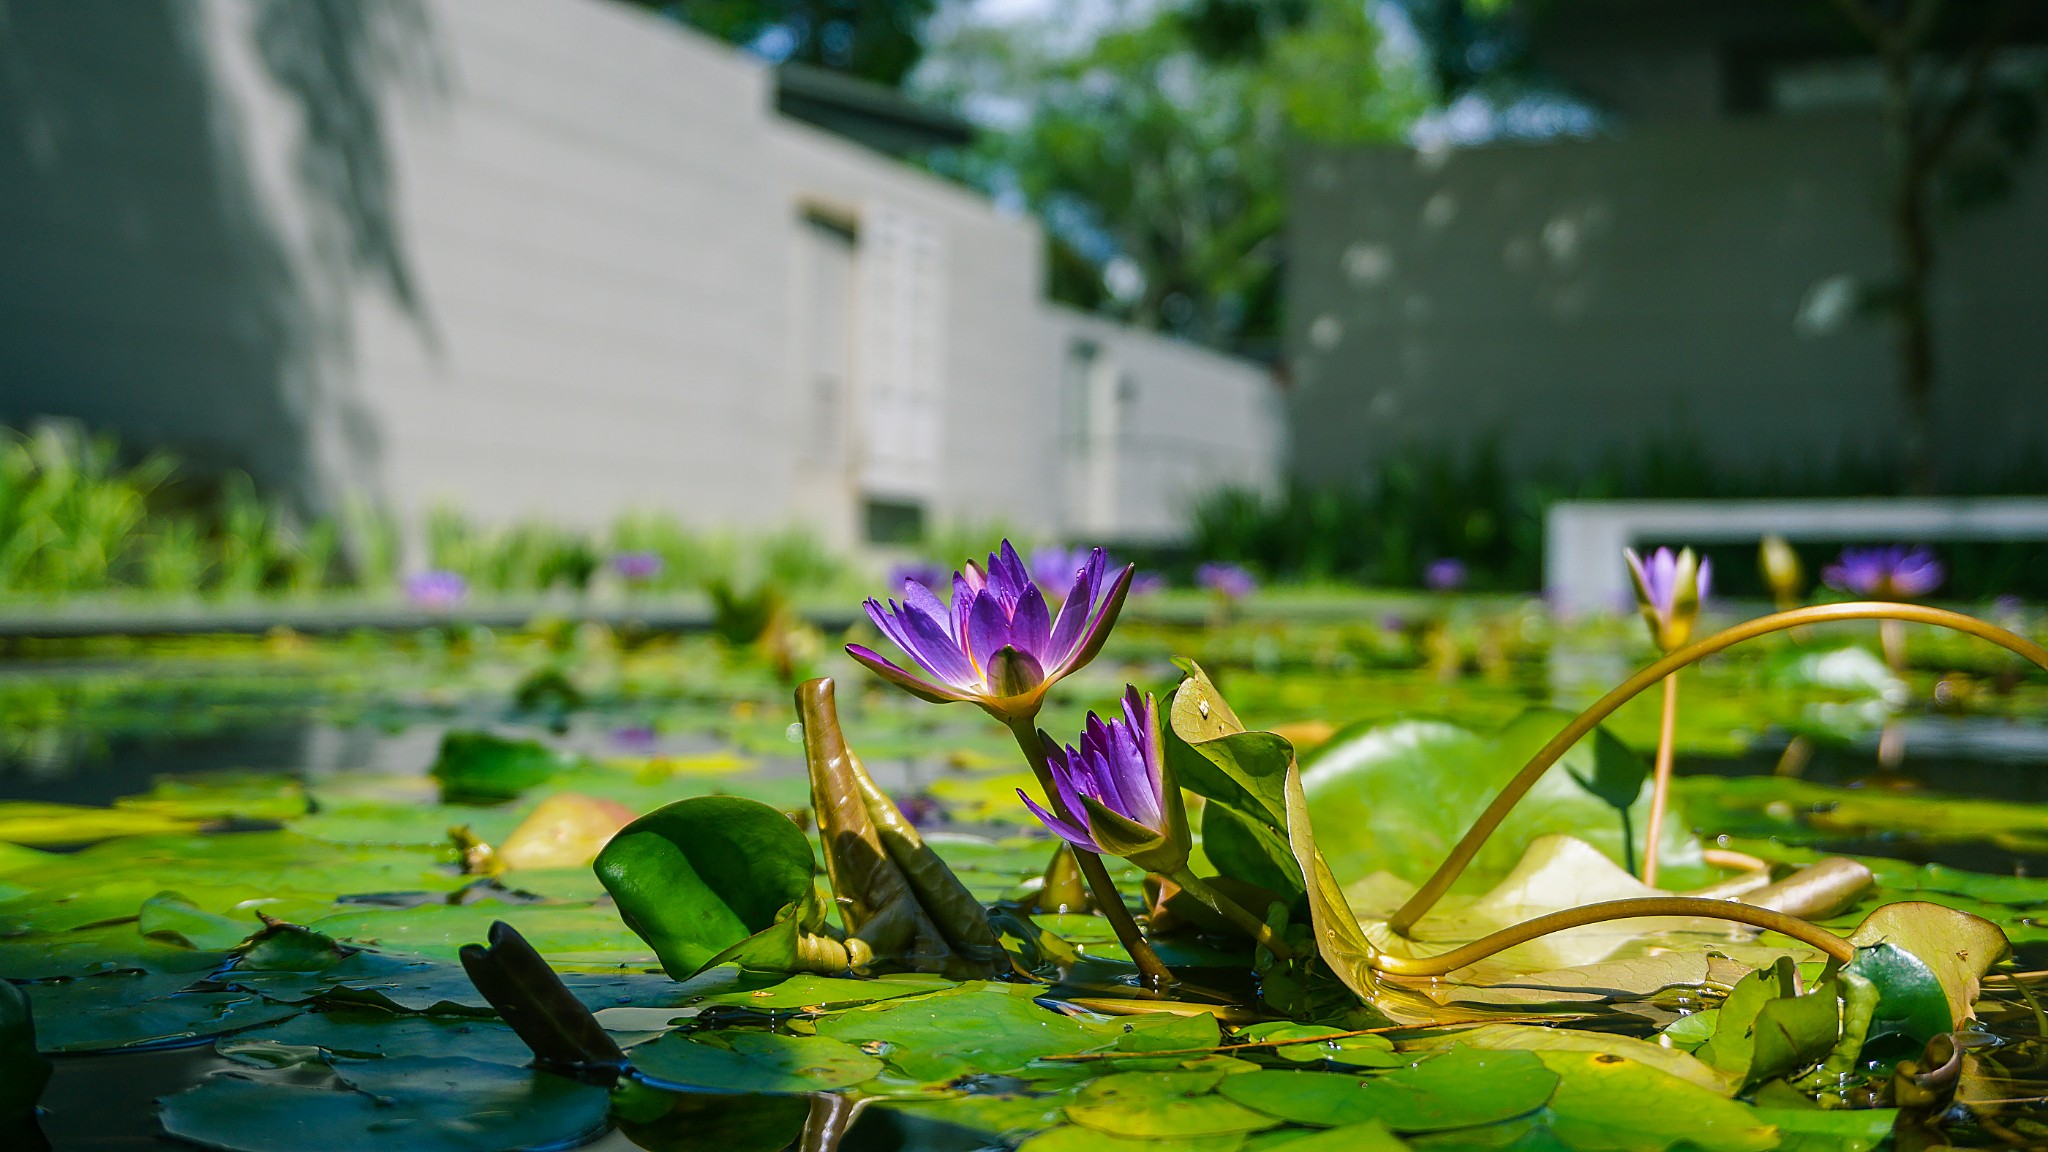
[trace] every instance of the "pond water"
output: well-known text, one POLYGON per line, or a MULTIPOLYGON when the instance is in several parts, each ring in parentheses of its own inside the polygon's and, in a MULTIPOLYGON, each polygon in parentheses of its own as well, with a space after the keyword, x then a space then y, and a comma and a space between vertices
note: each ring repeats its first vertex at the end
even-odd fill
MULTIPOLYGON (((148 921, 157 935, 120 948, 228 949, 217 920, 260 906, 337 938, 452 972, 453 948, 502 915, 570 972, 658 971, 585 870, 483 883, 459 875, 444 833, 451 817, 498 842, 531 804, 450 809, 424 785, 445 733, 483 729, 544 744, 580 766, 556 782, 642 810, 684 796, 723 791, 801 809, 809 788, 785 679, 761 656, 698 637, 636 639, 561 627, 500 635, 464 630, 315 642, 293 637, 62 646, 0 665, 0 836, 51 854, 0 878, 0 971, 17 980, 46 979, 33 957, 111 933, 138 934, 137 907, 168 887, 182 899, 148 921), (127 824, 68 823, 75 811, 31 805, 75 805, 117 813, 127 824), (252 849, 242 866, 232 845, 308 837, 319 849, 252 849), (46 860, 106 860, 91 881, 46 860), (425 884, 434 917, 406 919, 425 884)), ((2048 876, 2048 682, 1969 645, 1918 635, 1914 671, 1899 681, 1874 660, 1832 656, 1869 637, 1850 632, 1717 661, 1687 676, 1677 762, 1685 813, 1707 842, 1793 864, 1818 851, 1895 860, 1919 879, 1958 869, 1980 878, 1936 887, 1998 923, 2014 941, 2020 972, 2048 966, 2048 909, 2029 888, 1997 897, 1990 882, 2048 876)), ((1165 693, 1179 677, 1172 655, 1198 658, 1248 722, 1276 727, 1304 749, 1349 731, 1422 717, 1489 733, 1532 706, 1579 707, 1648 656, 1625 628, 1592 623, 1566 636, 1526 607, 1412 607, 1398 620, 1377 603, 1345 620, 1128 623, 1096 666, 1063 686, 1043 725, 1072 732, 1087 709, 1107 709, 1125 680, 1165 693)), ((1283 1147, 1294 1119, 1118 1136, 1060 1126, 1060 1108, 1087 1109, 1087 1083, 984 1061, 944 1099, 901 1097, 824 1118, 822 1097, 700 1095, 665 1104, 663 1118, 613 1127, 588 1148, 812 1147, 828 1133, 843 1150, 1004 1148, 1051 1124, 1034 1149, 1101 1147, 1159 1152, 1283 1147)), ((880 785, 935 836, 980 899, 1022 899, 1052 848, 1013 801, 1024 775, 1005 733, 967 709, 932 708, 884 691, 827 646, 808 671, 838 678, 847 733, 880 785)), ((93 1054, 89 1027, 56 1062, 39 1127, 55 1148, 172 1147, 155 1103, 228 1076, 318 1084, 350 1050, 281 1030, 334 1025, 344 1008, 299 1000, 280 1019, 138 1043, 137 1050, 93 1054), (315 1068, 291 1052, 326 1052, 315 1068)), ((1980 1012, 2002 1054, 2002 1091, 2031 1100, 2039 1029, 2025 982, 1994 983, 1980 1012)), ((1934 1137, 1993 1147, 2047 1128, 2036 1103, 1915 1115, 1902 1146, 1934 1137)), ((1124 959, 1098 917, 1039 916, 1098 960, 1124 959)), ((1655 744, 1655 702, 1645 697, 1615 716, 1608 728, 1644 755, 1655 744)), ((1680 1013, 1646 1007, 1603 1027, 1648 1036, 1680 1013)), ((1542 1147, 1560 1137, 1483 1126, 1486 1144, 1542 1147)), ((207 1122, 214 1147, 292 1147, 207 1122)), ((204 991, 224 1013, 274 1009, 279 1002, 204 991)), ((1418 1146, 1465 1146, 1442 1132, 1409 1136, 1418 1146)), ((1836 1132, 1802 1147, 1868 1147, 1836 1132)), ((1191 1094, 1189 1107, 1223 1112, 1223 1096, 1191 1094)), ((690 997, 654 994, 651 1003, 683 1011, 690 997)), ((1128 1060, 1120 1068, 1207 1077, 1128 1060)), ((1214 952, 1214 943, 1190 942, 1187 963, 1214 952)), ((1350 1068, 1341 1057, 1301 1069, 1350 1068)))

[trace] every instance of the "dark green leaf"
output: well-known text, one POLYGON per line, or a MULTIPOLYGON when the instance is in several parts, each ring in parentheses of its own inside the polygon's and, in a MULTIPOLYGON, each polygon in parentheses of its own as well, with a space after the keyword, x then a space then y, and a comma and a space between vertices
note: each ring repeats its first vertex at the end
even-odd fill
POLYGON ((812 849, 802 833, 782 812, 756 801, 733 797, 699 797, 670 804, 636 820, 618 833, 598 856, 595 867, 627 925, 653 948, 664 969, 677 980, 686 979, 714 963, 727 961, 774 971, 796 968, 798 935, 822 929, 823 915, 817 904, 812 849))
POLYGON ((1396 1132, 1427 1132, 1492 1123, 1534 1111, 1548 1101, 1559 1080, 1533 1053, 1491 1052, 1459 1047, 1410 1067, 1371 1076, 1302 1071, 1265 1071, 1227 1078, 1218 1090, 1226 1097, 1277 1117, 1299 1123, 1333 1126, 1379 1119, 1396 1132))
POLYGON ((1255 1131, 1278 1126, 1278 1119, 1211 1092, 1227 1077, 1223 1072, 1143 1071, 1112 1074, 1088 1084, 1065 1110, 1068 1117, 1076 1123, 1113 1135, 1132 1137, 1191 1137, 1255 1131))
POLYGON ((565 761, 543 745, 531 740, 509 739, 485 732, 450 730, 444 736, 430 775, 440 783, 444 802, 486 804, 513 800, 529 789, 546 782, 566 766, 565 761))
POLYGON ((339 1089, 239 1073, 225 1073, 161 1101, 163 1127, 171 1136, 206 1147, 237 1152, 297 1152, 314 1147, 326 1152, 500 1152, 578 1145, 606 1128, 609 1099, 605 1090, 544 1073, 472 1060, 401 1057, 337 1067, 339 1089))
POLYGON ((669 1034, 634 1049, 630 1060, 637 1074, 656 1085, 713 1091, 790 1094, 847 1088, 872 1078, 882 1070, 882 1062, 853 1046, 824 1036, 796 1036, 756 1032, 669 1034))

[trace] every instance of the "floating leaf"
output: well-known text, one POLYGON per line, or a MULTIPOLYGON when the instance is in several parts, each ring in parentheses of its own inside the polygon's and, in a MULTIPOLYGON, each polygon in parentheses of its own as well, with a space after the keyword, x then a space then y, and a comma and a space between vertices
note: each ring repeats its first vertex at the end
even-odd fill
POLYGON ((882 1071, 883 1062, 853 1046, 824 1036, 795 1036, 757 1032, 670 1034, 636 1048, 631 1055, 632 1068, 643 1078, 659 1086, 715 1091, 766 1093, 801 1093, 841 1089, 866 1081, 882 1071))
POLYGON ((573 1147, 602 1132, 608 1123, 609 1098, 605 1090, 545 1073, 460 1058, 400 1057, 336 1067, 337 1086, 316 1086, 249 1073, 227 1072, 161 1101, 162 1125, 169 1135, 204 1147, 237 1152, 292 1152, 318 1147, 323 1152, 443 1152, 496 1152, 545 1147, 573 1147))
POLYGON ((443 802, 489 804, 515 799, 527 790, 546 782, 567 765, 565 761, 543 745, 531 740, 508 739, 488 732, 451 730, 445 734, 429 774, 440 783, 443 802))
MULTIPOLYGON (((1993 924, 1980 917, 1922 900, 1887 904, 1873 911, 1848 939, 1862 951, 1880 944, 1890 944, 1911 954, 1927 967, 1945 995, 1951 1027, 1958 1027, 1971 1018, 1981 976, 2011 949, 2003 933, 1993 924)), ((1895 987, 1902 996, 1915 981, 1904 980, 1903 966, 1890 956, 1884 963, 1853 964, 1854 971, 1877 984, 1884 995, 1878 1014, 1883 1019, 1921 1018, 1917 1011, 1907 1011, 1903 1017, 1892 1007, 1895 987)), ((1927 1039, 1909 1027, 1908 1032, 1923 1040, 1927 1039)))
POLYGON ((1778 1144, 1777 1131, 1759 1120, 1752 1109, 1648 1065, 1608 1053, 1540 1051, 1535 1054, 1558 1078, 1556 1092, 1550 1102, 1550 1128, 1564 1145, 1578 1150, 1610 1149, 1655 1152, 1681 1144, 1708 1152, 1765 1152, 1778 1144))
POLYGON ((1364 1078, 1355 1075, 1298 1071, 1266 1071, 1228 1078, 1217 1090, 1224 1096, 1268 1114, 1293 1122, 1330 1126, 1350 1124, 1377 1119, 1396 1132, 1426 1132, 1488 1124, 1532 1112, 1549 1100, 1559 1078, 1532 1054, 1457 1047, 1409 1067, 1364 1078))
POLYGON ((1403 1152, 1410 1146, 1391 1133, 1383 1121, 1373 1120, 1317 1131, 1289 1130, 1260 1134, 1248 1152, 1403 1152))
POLYGON ((1291 1062, 1304 1063, 1328 1061, 1361 1067, 1404 1067, 1414 1062, 1414 1057, 1395 1053, 1393 1043, 1382 1035, 1355 1035, 1331 1026, 1283 1022, 1255 1025, 1239 1034, 1239 1042, 1281 1042, 1271 1049, 1272 1055, 1291 1062))
POLYGON ((1042 1056, 1091 1050, 1110 1044, 1121 1029, 1058 1014, 1034 1002, 1031 986, 978 983, 965 983, 949 991, 850 1010, 818 1022, 817 1033, 855 1045, 886 1043, 885 1060, 914 1080, 939 1083, 972 1073, 1013 1073, 1042 1056))
POLYGON ((580 869, 591 863, 608 840, 635 818, 633 810, 615 801, 565 791, 545 797, 497 847, 496 856, 505 869, 580 869))
POLYGON ((150 898, 140 908, 137 929, 143 935, 194 949, 215 950, 231 948, 258 932, 263 926, 254 916, 240 918, 215 914, 199 907, 177 892, 165 890, 150 898))
POLYGON ((813 851, 800 830, 782 813, 756 801, 733 797, 700 797, 672 803, 632 822, 606 845, 594 865, 627 925, 653 948, 666 972, 681 981, 718 962, 785 972, 799 967, 799 938, 823 929, 823 913, 815 896, 813 851))
POLYGON ((25 986, 35 1011, 38 1042, 45 1052, 89 1052, 187 1044, 286 1018, 301 1010, 294 1006, 274 1003, 244 992, 183 992, 196 978, 188 973, 113 972, 25 986))
MULTIPOLYGON (((1101 1130, 1075 1125, 1066 1125, 1033 1135, 1019 1146, 1017 1152, 1236 1152, 1244 1143, 1243 1132, 1227 1132, 1221 1134, 1146 1138, 1113 1135, 1101 1130)), ((1364 1149, 1360 1152, 1379 1152, 1375 1149, 1364 1149)))
POLYGON ((1272 1116, 1211 1093, 1227 1076, 1221 1072, 1140 1071, 1112 1074, 1087 1085, 1065 1112, 1073 1122, 1113 1135, 1133 1137, 1176 1137, 1207 1136, 1255 1131, 1276 1126, 1280 1122, 1272 1116))
POLYGON ((1497 1051, 1576 1052, 1610 1055, 1649 1066, 1722 1096, 1733 1094, 1735 1081, 1691 1055, 1636 1038, 1609 1033, 1509 1024, 1490 1024, 1454 1032, 1438 1038, 1416 1041, 1416 1046, 1440 1047, 1453 1045, 1497 1051))
POLYGON ((624 1080, 614 1094, 616 1120, 634 1145, 655 1152, 781 1152, 796 1145, 804 1132, 812 1110, 811 1101, 797 1095, 723 1095, 711 1093, 672 1093, 624 1080))

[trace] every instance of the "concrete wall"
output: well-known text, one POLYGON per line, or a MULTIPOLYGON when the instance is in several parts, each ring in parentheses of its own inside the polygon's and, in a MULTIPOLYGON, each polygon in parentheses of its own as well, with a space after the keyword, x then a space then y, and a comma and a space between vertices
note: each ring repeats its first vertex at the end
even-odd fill
MULTIPOLYGON (((1874 125, 1859 119, 1807 118, 1646 126, 1616 138, 1418 154, 1394 149, 1303 153, 1293 160, 1289 343, 1295 375, 1288 403, 1297 471, 1310 480, 1359 480, 1385 455, 1410 442, 1464 443, 1495 434, 1514 462, 1635 451, 1654 438, 1691 437, 1733 468, 1824 466, 1846 447, 1874 454, 1896 444, 1900 413, 1887 326, 1820 307, 1841 277, 1880 282, 1891 265, 1881 214, 1884 163, 1874 125)), ((1940 337, 1939 452, 1951 473, 1989 465, 2048 439, 2048 327, 2039 320, 2048 241, 2048 152, 2035 151, 2010 203, 1945 224, 1935 308, 1940 337)))
MULTIPOLYGON (((771 74, 756 61, 636 8, 592 0, 0 0, 0 423, 61 415, 236 468, 318 510, 363 493, 410 517, 443 502, 490 523, 528 515, 595 527, 629 508, 662 508, 700 525, 764 529, 803 520, 843 546, 860 542, 868 497, 913 501, 933 520, 1001 520, 1041 534, 1070 529, 1061 487, 1061 389, 1070 330, 1042 304, 1042 240, 1034 224, 882 155, 774 113, 771 74)), ((1253 367, 1104 328, 1146 387, 1231 395, 1158 423, 1180 437, 1234 442, 1269 382, 1253 367)), ((1123 483, 1133 519, 1086 526, 1108 538, 1158 534, 1183 481, 1156 468, 1158 491, 1123 483)))

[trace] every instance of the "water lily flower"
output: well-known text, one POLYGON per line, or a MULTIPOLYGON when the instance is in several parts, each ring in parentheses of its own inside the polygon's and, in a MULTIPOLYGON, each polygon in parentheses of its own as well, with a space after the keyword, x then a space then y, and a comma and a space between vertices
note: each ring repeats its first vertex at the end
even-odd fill
POLYGON ((1845 548, 1836 563, 1823 569, 1822 578, 1829 586, 1855 595, 1885 600, 1905 600, 1925 596, 1939 587, 1945 578, 1945 567, 1927 548, 1894 545, 1868 548, 1845 548))
POLYGON ((644 583, 660 577, 666 563, 659 554, 651 551, 627 551, 612 556, 611 566, 618 576, 630 583, 644 583))
POLYGON ((1624 549, 1625 559, 1630 569, 1638 606, 1650 630, 1654 643, 1667 652, 1683 646, 1689 640, 1702 601, 1709 592, 1711 565, 1688 548, 1676 554, 1661 546, 1645 560, 1632 549, 1624 549))
POLYGON ((1061 746, 1042 733, 1055 792, 1054 806, 1062 815, 1042 807, 1019 788, 1019 797, 1047 828, 1082 851, 1121 856, 1150 871, 1171 875, 1186 867, 1190 838, 1181 794, 1165 762, 1155 699, 1127 686, 1120 717, 1106 722, 1091 711, 1078 746, 1061 746))
POLYGON ((431 611, 446 611, 461 603, 467 596, 469 588, 466 579, 459 574, 448 570, 434 569, 414 574, 405 582, 405 595, 416 607, 431 611))
POLYGON ((1431 591, 1444 592, 1455 591, 1464 585, 1468 576, 1468 570, 1464 562, 1454 558, 1440 558, 1430 562, 1425 568, 1423 574, 1423 584, 1431 591))
POLYGON ((1251 595, 1257 588, 1257 581, 1248 570, 1236 564, 1217 562, 1208 562, 1197 567, 1195 574, 1196 584, 1229 600, 1236 600, 1251 595))
POLYGON ((983 568, 970 561, 954 578, 950 605, 918 581, 905 582, 903 603, 870 599, 863 605, 874 624, 914 661, 922 676, 903 669, 862 645, 849 645, 846 650, 858 662, 913 695, 932 702, 972 701, 1007 723, 1027 721, 1038 712, 1046 688, 1095 658, 1122 608, 1133 573, 1132 565, 1111 573, 1106 551, 1095 548, 1074 578, 1055 620, 1046 598, 1007 539, 983 568))

